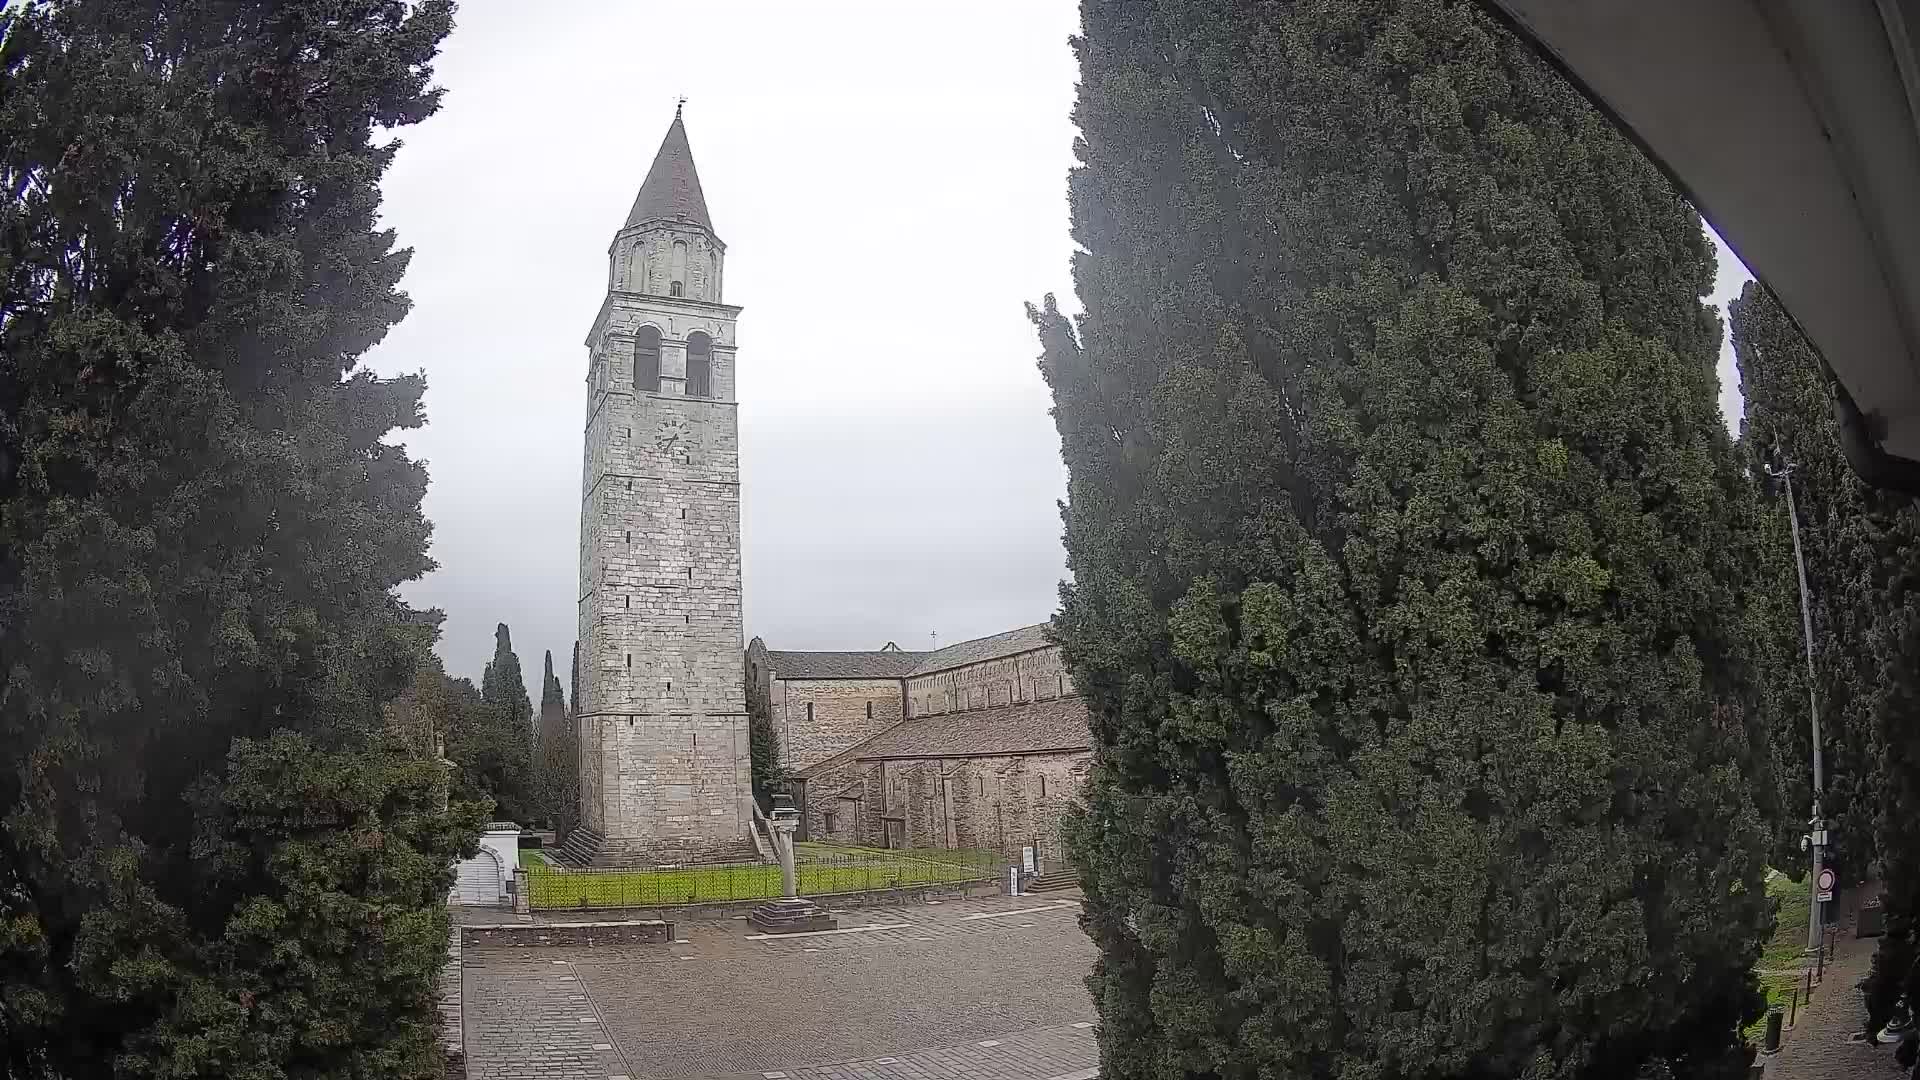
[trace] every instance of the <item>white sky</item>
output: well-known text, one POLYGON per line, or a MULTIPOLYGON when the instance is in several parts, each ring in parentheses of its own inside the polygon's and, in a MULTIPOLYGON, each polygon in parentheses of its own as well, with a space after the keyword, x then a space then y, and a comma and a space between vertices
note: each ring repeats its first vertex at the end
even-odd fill
MULTIPOLYGON (((536 700, 542 651, 551 649, 563 683, 575 634, 585 334, 605 292, 606 253, 683 94, 691 143, 715 228, 728 246, 725 301, 746 307, 738 325, 746 633, 779 648, 927 648, 1043 620, 1053 612, 1064 564, 1056 506, 1066 482, 1024 303, 1052 291, 1072 300, 1065 176, 1072 163, 1075 0, 974 0, 968 3, 581 0, 532 6, 507 0, 464 0, 436 73, 448 93, 441 113, 410 131, 385 184, 385 220, 416 253, 405 283, 416 307, 368 359, 379 372, 427 371, 429 427, 406 438, 433 475, 426 502, 439 570, 403 590, 410 602, 448 612, 440 651, 452 673, 476 676, 491 653, 493 624, 507 621, 536 700)), ((1716 304, 1737 292, 1744 274, 1724 251, 1716 304)))

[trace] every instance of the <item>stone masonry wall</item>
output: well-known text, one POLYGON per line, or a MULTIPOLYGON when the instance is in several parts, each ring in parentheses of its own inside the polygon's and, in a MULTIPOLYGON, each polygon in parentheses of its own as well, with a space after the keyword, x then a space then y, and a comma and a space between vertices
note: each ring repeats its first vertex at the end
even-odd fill
POLYGON ((775 678, 770 683, 771 709, 775 732, 779 739, 783 764, 789 771, 804 769, 853 746, 904 719, 900 679, 853 680, 849 679, 782 680, 775 678))
POLYGON ((1061 820, 1083 787, 1091 764, 1089 752, 1075 752, 937 760, 858 761, 807 780, 807 825, 809 838, 875 846, 887 844, 884 818, 901 818, 904 842, 911 847, 988 849, 1016 858, 1024 845, 1037 844, 1048 857, 1059 857, 1061 820))
POLYGON ((1074 693, 1071 681, 1066 675, 1058 645, 910 678, 905 681, 910 715, 919 716, 1019 702, 1046 700, 1074 693))
POLYGON ((582 823, 606 837, 605 850, 643 862, 738 852, 750 826, 749 756, 742 668, 738 443, 733 371, 735 309, 700 300, 610 292, 590 335, 589 400, 584 446, 579 598, 582 699, 580 707, 582 823), (712 337, 713 399, 685 397, 685 340, 696 329, 712 337), (635 392, 633 334, 645 323, 662 332, 660 393, 635 392))

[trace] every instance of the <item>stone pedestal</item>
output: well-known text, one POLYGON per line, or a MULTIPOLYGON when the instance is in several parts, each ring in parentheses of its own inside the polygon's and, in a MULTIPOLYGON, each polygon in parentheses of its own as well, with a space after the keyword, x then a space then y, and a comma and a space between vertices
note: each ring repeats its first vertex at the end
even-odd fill
POLYGON ((749 923, 767 933, 794 933, 837 929, 837 922, 814 902, 797 895, 798 876, 795 863, 794 840, 798 824, 798 815, 789 796, 775 794, 769 823, 782 874, 783 897, 759 906, 748 917, 749 923))
POLYGON ((769 901, 752 911, 748 917, 749 923, 763 932, 775 934, 805 932, 837 929, 837 920, 812 900, 799 897, 787 897, 769 901))

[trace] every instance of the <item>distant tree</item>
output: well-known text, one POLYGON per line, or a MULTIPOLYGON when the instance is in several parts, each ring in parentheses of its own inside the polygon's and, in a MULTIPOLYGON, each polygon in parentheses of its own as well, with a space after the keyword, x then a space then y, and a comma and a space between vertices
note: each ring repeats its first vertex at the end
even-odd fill
POLYGON ((504 711, 508 718, 519 725, 531 738, 533 709, 524 681, 521 665, 511 643, 509 627, 504 622, 496 626, 496 646, 493 658, 484 669, 480 688, 483 701, 504 711))
POLYGON ((1071 206, 1082 319, 1035 310, 1070 480, 1065 535, 1071 573, 1055 628, 1091 712, 1096 764, 1070 843, 1088 896, 1083 921, 1101 952, 1090 985, 1102 1016, 1102 1075, 1122 1080, 1183 1078, 1744 1076, 1740 1027, 1762 1004, 1750 971, 1767 928, 1765 804, 1776 801, 1746 582, 1764 569, 1756 499, 1716 407, 1719 322, 1702 303, 1716 264, 1696 214, 1584 98, 1475 6, 1438 0, 1276 2, 1085 0, 1071 206))
POLYGON ((571 665, 568 704, 568 716, 577 717, 580 712, 580 660, 579 645, 577 640, 573 647, 571 665))
POLYGON ((554 672, 551 651, 545 654, 542 698, 536 747, 535 779, 540 816, 553 828, 563 834, 570 830, 577 819, 578 787, 578 751, 561 684, 554 672))
POLYGON ((447 708, 446 757, 458 768, 451 788, 455 798, 490 803, 492 820, 531 821, 534 813, 533 779, 527 739, 501 709, 486 704, 470 679, 443 676, 443 693, 447 708))
POLYGON ((398 287, 408 256, 378 224, 380 179, 400 143, 390 135, 437 109, 429 65, 451 22, 451 3, 59 0, 0 8, 0 659, 0 1075, 12 1077, 427 1077, 441 1074, 433 997, 449 931, 444 906, 454 860, 474 843, 472 807, 443 809, 440 767, 391 739, 383 711, 418 663, 419 626, 393 590, 428 569, 424 469, 388 436, 421 424, 421 377, 379 378, 358 361, 408 309, 398 287))
POLYGON ((773 723, 771 702, 766 686, 757 676, 751 658, 765 647, 761 639, 755 637, 748 650, 745 693, 749 726, 750 780, 753 797, 763 810, 770 809, 772 794, 787 791, 787 775, 781 764, 779 740, 773 723))

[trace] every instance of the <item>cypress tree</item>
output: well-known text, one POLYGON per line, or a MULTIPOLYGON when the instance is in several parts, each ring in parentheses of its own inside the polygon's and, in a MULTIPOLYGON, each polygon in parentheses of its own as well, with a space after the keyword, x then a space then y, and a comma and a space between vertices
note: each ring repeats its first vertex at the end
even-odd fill
POLYGON ((543 690, 536 744, 535 779, 540 813, 550 826, 563 834, 571 828, 577 815, 578 762, 577 749, 560 682, 554 672, 552 655, 548 650, 544 661, 543 690))
POLYGON ((1697 216, 1589 104, 1473 6, 1436 0, 1303 0, 1284 2, 1085 0, 1071 202, 1081 319, 1035 310, 1070 480, 1065 536, 1072 575, 1055 628, 1091 713, 1097 765, 1070 841, 1088 897, 1083 921, 1101 951, 1090 985, 1100 1011, 1103 1077, 1739 1077, 1747 1057, 1737 1030, 1761 1005, 1749 971, 1770 918, 1761 883, 1768 836, 1756 794, 1774 785, 1754 668, 1754 619, 1737 586, 1760 567, 1753 492, 1716 408, 1718 321, 1702 303, 1715 267, 1697 216))
POLYGON ((573 647, 570 676, 569 703, 568 716, 578 716, 580 708, 580 662, 579 645, 577 640, 573 647))
POLYGON ((497 623, 495 653, 486 666, 477 692, 469 680, 456 680, 452 694, 455 706, 448 733, 447 756, 461 768, 460 792, 467 797, 492 799, 496 820, 530 822, 540 815, 540 802, 534 765, 535 749, 531 704, 524 686, 519 661, 513 650, 508 625, 497 623))
POLYGON ((508 624, 502 623, 496 625, 496 648, 493 657, 484 669, 481 687, 482 700, 493 707, 500 709, 509 721, 530 734, 533 715, 532 704, 526 689, 519 660, 512 647, 508 624))
POLYGON ((0 599, 0 1075, 70 1077, 414 1077, 439 1073, 434 996, 448 929, 444 906, 453 860, 474 842, 471 809, 442 810, 440 767, 390 740, 382 710, 417 668, 420 634, 393 589, 427 570, 424 471, 388 434, 422 424, 420 377, 378 378, 358 362, 408 308, 398 286, 408 257, 377 224, 380 179, 399 144, 388 135, 436 111, 430 64, 451 23, 451 3, 58 0, 8 5, 0 15, 0 599))
MULTIPOLYGON (((1876 823, 1882 804, 1882 744, 1876 717, 1887 686, 1882 669, 1919 659, 1900 659, 1898 606, 1888 595, 1899 566, 1899 552, 1920 535, 1911 497, 1874 491, 1860 482, 1844 458, 1833 418, 1831 376, 1799 330, 1762 286, 1750 282, 1728 312, 1744 401, 1743 440, 1757 474, 1790 461, 1810 600, 1816 675, 1814 702, 1820 713, 1826 784, 1821 811, 1832 824, 1829 863, 1849 883, 1868 877, 1879 854, 1876 823)), ((1779 704, 1779 744, 1792 847, 1778 859, 1780 868, 1798 879, 1808 862, 1797 846, 1811 802, 1811 742, 1800 607, 1783 486, 1775 479, 1769 483, 1768 512, 1778 524, 1775 559, 1788 602, 1777 609, 1781 683, 1790 691, 1779 704)))

